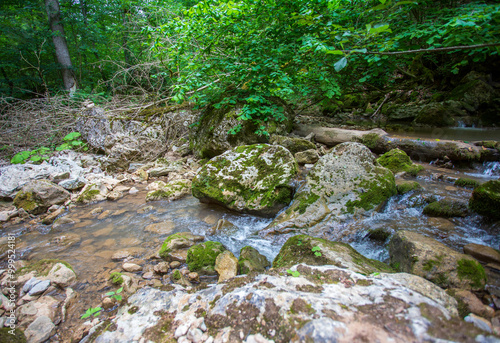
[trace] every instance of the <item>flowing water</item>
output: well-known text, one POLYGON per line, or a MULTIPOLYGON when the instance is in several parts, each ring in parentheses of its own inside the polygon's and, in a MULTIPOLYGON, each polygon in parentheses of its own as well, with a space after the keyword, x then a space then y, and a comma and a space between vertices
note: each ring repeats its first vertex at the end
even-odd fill
MULTIPOLYGON (((107 281, 110 272, 120 270, 121 262, 112 261, 113 254, 126 249, 131 255, 131 261, 145 266, 143 272, 151 270, 153 263, 148 257, 157 252, 164 239, 172 233, 186 231, 201 235, 207 235, 207 230, 223 217, 239 227, 237 231, 206 238, 221 242, 237 256, 242 246, 251 245, 272 261, 281 247, 283 240, 275 237, 268 238, 259 236, 259 231, 268 225, 272 219, 234 213, 215 206, 203 204, 191 196, 172 202, 161 201, 145 203, 146 190, 142 189, 139 193, 127 196, 115 202, 103 202, 93 205, 77 207, 65 215, 76 222, 59 226, 21 224, 8 229, 17 236, 18 258, 29 260, 52 258, 65 260, 73 266, 78 276, 78 284, 74 287, 80 296, 77 304, 72 308, 68 328, 83 323, 78 318, 87 308, 97 306, 100 298, 109 288, 107 281), (90 213, 97 208, 101 208, 98 214, 90 213)), ((458 250, 468 243, 477 243, 499 248, 500 240, 500 223, 491 223, 476 215, 460 218, 429 218, 421 213, 425 203, 422 198, 432 196, 437 199, 446 197, 466 201, 470 198, 471 190, 455 187, 451 181, 459 177, 468 177, 483 181, 500 178, 500 163, 487 163, 479 169, 459 172, 426 165, 426 172, 416 179, 426 190, 420 194, 412 193, 391 198, 381 210, 368 212, 362 216, 331 224, 339 226, 326 238, 348 242, 365 256, 384 261, 388 259, 387 242, 376 242, 367 237, 370 229, 382 228, 391 233, 403 229, 415 231, 431 236, 458 250)))

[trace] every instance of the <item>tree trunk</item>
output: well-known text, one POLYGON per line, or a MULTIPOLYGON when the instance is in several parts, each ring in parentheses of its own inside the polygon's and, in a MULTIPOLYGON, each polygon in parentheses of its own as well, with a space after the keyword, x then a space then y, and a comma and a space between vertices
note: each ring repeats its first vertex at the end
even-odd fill
POLYGON ((48 17, 50 28, 52 32, 53 41, 58 62, 62 67, 62 76, 65 90, 69 91, 71 96, 75 92, 77 85, 76 79, 73 70, 70 56, 61 19, 61 16, 59 4, 59 0, 45 0, 46 9, 48 17))

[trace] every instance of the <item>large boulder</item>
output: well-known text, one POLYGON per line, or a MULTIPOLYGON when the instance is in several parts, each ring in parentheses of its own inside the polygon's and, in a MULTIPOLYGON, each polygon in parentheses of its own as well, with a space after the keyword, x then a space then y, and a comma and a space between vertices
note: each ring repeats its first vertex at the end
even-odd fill
POLYGON ((474 211, 482 215, 490 217, 494 219, 500 219, 500 211, 497 210, 500 206, 500 181, 496 180, 492 180, 485 183, 474 189, 472 196, 469 201, 469 207, 474 211))
POLYGON ((402 230, 397 232, 392 238, 389 244, 389 251, 392 266, 401 271, 417 275, 425 278, 444 288, 454 288, 479 290, 484 288, 486 281, 486 275, 482 265, 472 257, 458 252, 433 239, 411 231, 402 230))
MULTIPOLYGON (((267 135, 260 135, 255 133, 258 129, 263 130, 254 121, 248 120, 239 121, 238 118, 241 114, 241 108, 236 108, 222 107, 218 109, 213 107, 209 107, 201 113, 198 120, 192 129, 190 142, 191 148, 196 156, 200 158, 212 158, 220 154, 237 146, 259 143, 264 143, 268 141, 267 135), (231 129, 239 128, 238 132, 230 133, 231 129)), ((271 120, 263 123, 265 130, 270 134, 285 134, 291 129, 290 124, 292 122, 283 117, 284 121, 278 122, 271 120)))
POLYGON ((193 246, 188 250, 187 255, 187 261, 188 267, 191 272, 196 272, 199 274, 206 274, 211 275, 215 274, 215 268, 217 256, 227 250, 221 243, 212 241, 208 241, 193 246))
POLYGON ((63 188, 47 180, 34 180, 24 185, 20 191, 19 191, 14 199, 14 203, 18 208, 22 208, 29 213, 36 214, 44 213, 47 209, 53 205, 57 205, 62 204, 70 198, 70 193, 63 188))
POLYGON ((338 145, 320 159, 306 177, 306 182, 295 195, 292 205, 278 216, 263 232, 286 232, 292 229, 310 228, 325 219, 332 218, 344 214, 351 214, 373 209, 385 202, 389 198, 397 193, 394 175, 391 171, 379 165, 375 160, 374 156, 367 147, 359 143, 350 142, 338 145))
POLYGON ((227 342, 394 342, 454 341, 461 342, 494 341, 493 337, 458 318, 455 302, 445 291, 427 281, 416 276, 396 278, 397 274, 383 274, 367 276, 334 266, 316 266, 298 265, 290 268, 299 276, 291 276, 283 270, 272 270, 266 274, 236 277, 224 283, 200 290, 186 290, 178 286, 168 292, 146 287, 128 298, 128 304, 121 307, 109 328, 96 333, 96 342, 122 342, 134 337, 138 340, 154 340, 159 334, 164 341, 199 341, 202 336, 206 341, 227 342))
POLYGON ((255 144, 257 145, 241 146, 233 149, 212 159, 201 168, 192 183, 192 194, 203 202, 218 204, 239 212, 263 215, 274 215, 290 203, 293 193, 293 187, 292 182, 297 173, 298 168, 294 158, 288 150, 279 145, 255 144))
POLYGON ((303 235, 298 235, 288 239, 279 252, 273 262, 273 268, 288 268, 296 264, 303 263, 309 265, 334 265, 341 268, 346 268, 353 271, 367 275, 377 272, 392 272, 391 268, 385 264, 379 261, 366 258, 348 244, 339 242, 332 242, 324 239, 303 235))
POLYGON ((148 161, 153 160, 167 150, 166 139, 172 140, 186 134, 193 119, 192 112, 179 106, 167 107, 152 107, 136 112, 125 113, 119 118, 111 113, 107 113, 104 109, 96 107, 91 103, 78 118, 76 128, 91 147, 97 150, 104 152, 108 155, 104 165, 108 170, 127 170, 129 163, 136 161, 148 161))

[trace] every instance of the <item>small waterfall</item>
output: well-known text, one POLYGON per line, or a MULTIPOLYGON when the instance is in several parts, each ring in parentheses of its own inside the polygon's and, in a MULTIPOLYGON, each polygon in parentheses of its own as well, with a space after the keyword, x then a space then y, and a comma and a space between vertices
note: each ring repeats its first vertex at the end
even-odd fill
POLYGON ((500 177, 500 162, 496 161, 494 162, 485 162, 481 165, 477 167, 478 172, 472 173, 464 173, 467 175, 475 177, 484 178, 496 178, 500 177))

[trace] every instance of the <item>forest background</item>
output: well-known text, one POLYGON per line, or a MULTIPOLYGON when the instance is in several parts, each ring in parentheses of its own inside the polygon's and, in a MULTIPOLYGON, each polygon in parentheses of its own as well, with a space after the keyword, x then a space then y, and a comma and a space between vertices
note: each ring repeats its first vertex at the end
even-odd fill
MULTIPOLYGON (((113 109, 162 107, 188 103, 198 108, 242 105, 239 121, 253 120, 260 134, 267 134, 262 124, 269 120, 284 120, 286 113, 301 113, 312 106, 327 114, 333 111, 337 100, 354 93, 376 91, 384 95, 395 89, 419 89, 444 90, 472 70, 499 67, 500 35, 500 6, 497 1, 451 0, 426 0, 404 1, 382 0, 234 0, 144 0, 3 0, 0 4, 0 125, 3 132, 0 145, 3 154, 12 154, 20 145, 54 147, 66 133, 64 129, 74 123, 75 111, 85 100, 113 109), (33 126, 44 133, 35 135, 33 126)), ((238 133, 238 125, 231 132, 238 133)))

